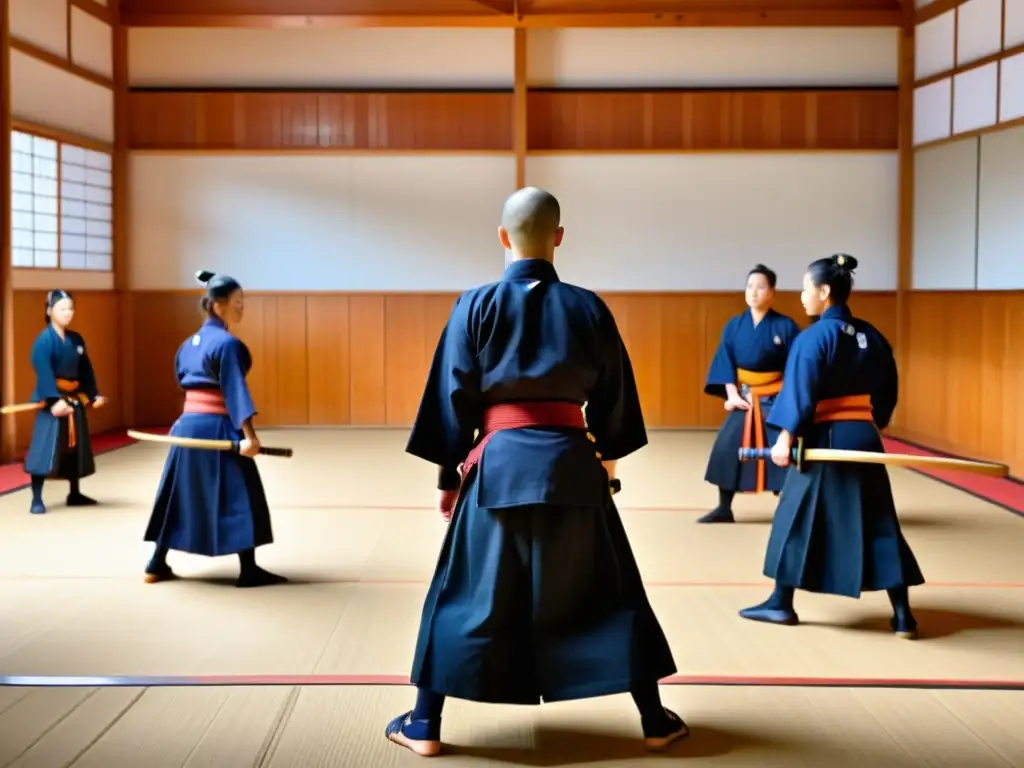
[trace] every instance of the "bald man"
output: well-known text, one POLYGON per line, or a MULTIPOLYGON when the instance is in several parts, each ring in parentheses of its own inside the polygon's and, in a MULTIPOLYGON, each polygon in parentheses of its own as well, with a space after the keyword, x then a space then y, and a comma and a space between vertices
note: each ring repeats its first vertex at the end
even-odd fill
POLYGON ((647 438, 631 364, 610 310, 594 292, 560 281, 552 261, 563 236, 558 201, 547 191, 526 187, 508 197, 497 234, 508 255, 503 279, 465 292, 457 301, 439 341, 406 451, 438 466, 438 511, 450 522, 423 609, 412 674, 418 693, 415 708, 388 723, 386 737, 424 757, 441 752, 441 719, 445 696, 487 703, 536 704, 630 692, 638 708, 646 747, 657 752, 689 732, 683 720, 661 704, 658 681, 677 671, 668 644, 650 606, 632 550, 612 498, 616 461, 646 445, 647 438))

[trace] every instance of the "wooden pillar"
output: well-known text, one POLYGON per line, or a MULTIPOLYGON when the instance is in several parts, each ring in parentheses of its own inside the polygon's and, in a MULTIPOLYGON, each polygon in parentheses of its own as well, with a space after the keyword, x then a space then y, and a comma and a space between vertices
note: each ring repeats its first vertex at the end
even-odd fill
POLYGON ((514 96, 513 119, 513 144, 516 161, 516 189, 526 186, 526 159, 528 148, 528 120, 527 116, 528 96, 527 65, 527 29, 519 27, 514 29, 514 96))
MULTIPOLYGON (((9 0, 0 0, 0 200, 0 356, 0 402, 7 404, 16 403, 14 361, 14 296, 12 280, 10 236, 11 190, 11 97, 9 13, 9 0)), ((17 442, 15 415, 0 417, 0 459, 5 462, 14 461, 17 442)))
POLYGON ((113 213, 113 268, 118 307, 119 333, 119 358, 118 362, 122 423, 127 426, 135 425, 134 304, 131 291, 130 262, 128 248, 129 217, 128 194, 128 136, 129 126, 128 103, 128 28, 121 23, 120 0, 114 0, 115 24, 113 31, 114 127, 114 146, 112 160, 113 213))
POLYGON ((911 343, 909 317, 909 304, 913 281, 914 175, 914 116, 915 44, 914 4, 908 3, 908 11, 905 24, 899 32, 898 154, 899 176, 898 249, 896 307, 897 332, 895 346, 897 361, 901 374, 905 376, 909 358, 909 347, 911 343))

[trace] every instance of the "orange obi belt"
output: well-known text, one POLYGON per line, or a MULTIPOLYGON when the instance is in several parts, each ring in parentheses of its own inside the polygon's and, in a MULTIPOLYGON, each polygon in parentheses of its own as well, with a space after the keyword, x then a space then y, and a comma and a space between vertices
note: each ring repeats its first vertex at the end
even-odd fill
MULTIPOLYGON (((56 383, 58 391, 62 393, 66 401, 73 402, 77 402, 83 405, 87 405, 89 401, 87 396, 79 391, 80 383, 76 380, 70 380, 57 378, 56 383)), ((68 421, 68 448, 74 448, 77 444, 77 431, 75 418, 72 416, 68 421)))
POLYGON ((827 399, 818 402, 814 417, 814 423, 825 423, 843 421, 859 421, 874 422, 873 410, 870 395, 860 394, 827 399))
POLYGON ((183 413, 222 415, 228 414, 223 394, 220 390, 208 389, 190 389, 185 391, 185 399, 183 413))
MULTIPOLYGON (((782 372, 755 372, 737 368, 737 384, 748 387, 751 397, 751 407, 746 411, 744 431, 741 447, 763 449, 767 447, 764 425, 764 418, 760 402, 761 398, 778 394, 782 387, 782 372)), ((756 460, 756 483, 754 492, 759 493, 764 491, 766 486, 766 465, 764 460, 756 460)))
POLYGON ((469 452, 460 469, 461 479, 465 479, 472 468, 478 464, 482 456, 486 445, 494 434, 506 430, 536 427, 575 428, 584 430, 588 427, 580 404, 562 401, 530 401, 528 402, 504 403, 491 406, 485 411, 478 441, 469 452))

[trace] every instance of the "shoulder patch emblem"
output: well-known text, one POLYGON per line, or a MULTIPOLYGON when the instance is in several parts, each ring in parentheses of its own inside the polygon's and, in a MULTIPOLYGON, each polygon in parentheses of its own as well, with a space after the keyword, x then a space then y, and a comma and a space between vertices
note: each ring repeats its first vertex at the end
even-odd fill
POLYGON ((197 347, 199 346, 201 341, 200 336, 201 335, 197 334, 192 337, 192 338, 191 342, 193 347, 197 347))

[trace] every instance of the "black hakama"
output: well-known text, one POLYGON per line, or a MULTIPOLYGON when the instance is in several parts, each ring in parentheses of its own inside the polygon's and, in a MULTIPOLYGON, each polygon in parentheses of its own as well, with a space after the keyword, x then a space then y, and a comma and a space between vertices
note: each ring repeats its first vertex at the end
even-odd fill
MULTIPOLYGON (((863 592, 915 586, 925 583, 917 562, 901 531, 886 468, 879 464, 810 463, 802 472, 794 470, 789 473, 774 518, 765 556, 764 574, 780 585, 814 592, 857 598, 863 592)), ((806 448, 837 448, 885 452, 874 424, 866 421, 815 425, 804 437, 806 448)))
POLYGON ((656 681, 677 671, 669 645, 650 606, 634 556, 611 495, 605 489, 603 502, 594 506, 564 506, 540 504, 498 509, 477 506, 476 473, 469 477, 445 540, 423 609, 412 674, 413 684, 453 697, 489 703, 533 704, 630 692, 639 681, 656 681))
POLYGON ((740 462, 738 456, 741 447, 771 447, 778 438, 780 431, 767 425, 766 420, 775 398, 771 396, 759 397, 759 411, 748 416, 748 411, 739 410, 729 411, 716 436, 709 458, 704 479, 724 491, 736 493, 780 492, 785 481, 786 469, 778 467, 769 461, 758 461, 740 462), (764 445, 757 446, 755 440, 744 438, 747 432, 757 428, 754 424, 748 431, 748 419, 760 418, 764 445))
POLYGON ((459 299, 439 341, 407 450, 451 472, 465 461, 461 492, 424 605, 412 679, 422 689, 475 701, 529 704, 626 692, 642 681, 650 686, 676 670, 670 649, 646 597, 640 573, 614 503, 601 459, 617 461, 648 442, 631 364, 611 313, 594 293, 559 281, 551 263, 528 259, 510 266, 501 282, 470 291, 459 299))

